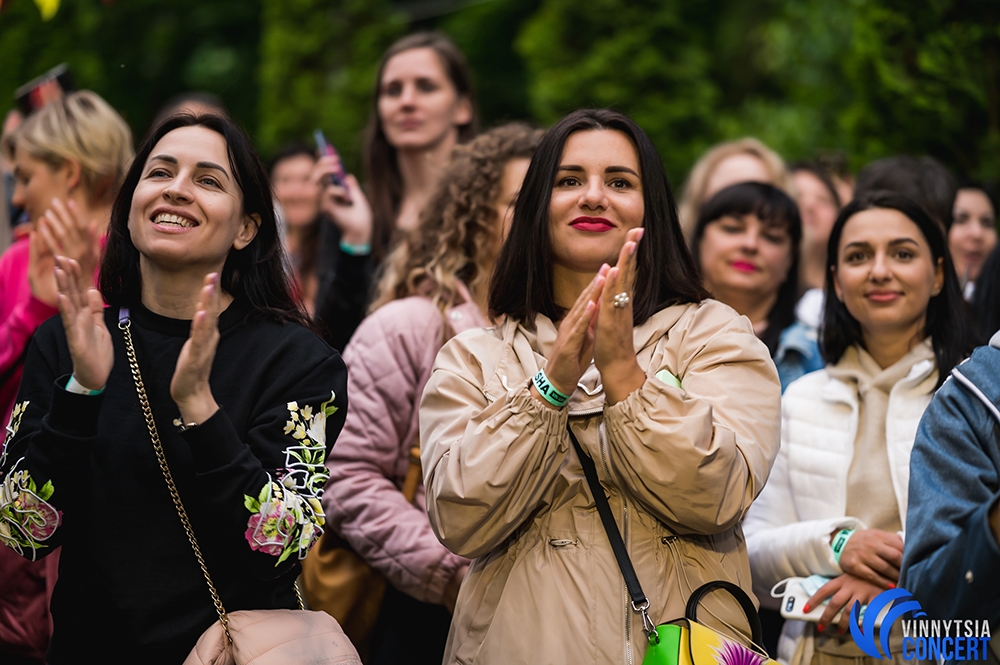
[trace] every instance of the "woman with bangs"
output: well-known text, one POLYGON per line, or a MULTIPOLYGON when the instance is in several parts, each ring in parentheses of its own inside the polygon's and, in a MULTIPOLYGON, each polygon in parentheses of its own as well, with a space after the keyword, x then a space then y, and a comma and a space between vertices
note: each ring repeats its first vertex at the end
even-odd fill
POLYGON ((692 236, 692 253, 704 287, 718 299, 749 319, 755 332, 766 345, 776 365, 782 388, 801 376, 824 367, 814 331, 796 320, 800 247, 802 228, 798 208, 793 200, 779 188, 763 183, 749 182, 730 186, 718 192, 702 206, 692 236))
MULTIPOLYGON (((604 109, 575 111, 547 131, 529 168, 490 282, 489 313, 498 326, 463 332, 447 342, 437 357, 420 405, 420 436, 428 515, 433 532, 453 552, 473 560, 458 596, 443 663, 640 663, 648 646, 643 617, 656 623, 682 617, 692 592, 710 580, 726 580, 747 590, 751 581, 740 525, 748 507, 762 487, 777 449, 780 388, 767 351, 744 318, 709 298, 696 280, 662 163, 646 133, 625 115, 604 109), (592 461, 649 602, 645 609, 632 603, 584 473, 585 457, 592 461)), ((746 643, 751 639, 746 618, 732 597, 714 590, 700 603, 705 623, 746 643)))
MULTIPOLYGON (((897 194, 877 191, 862 194, 842 210, 831 230, 821 346, 827 367, 793 382, 783 395, 782 445, 767 485, 749 513, 745 525, 755 588, 766 605, 777 607, 768 591, 783 579, 802 576, 815 591, 802 611, 814 613, 813 621, 787 620, 777 652, 781 661, 796 665, 880 662, 864 655, 847 631, 850 612, 856 601, 865 606, 880 592, 899 584, 908 493, 909 463, 917 426, 936 389, 974 346, 943 228, 917 203, 897 194)), ((894 660, 902 663, 901 636, 894 631, 889 642, 894 660)))

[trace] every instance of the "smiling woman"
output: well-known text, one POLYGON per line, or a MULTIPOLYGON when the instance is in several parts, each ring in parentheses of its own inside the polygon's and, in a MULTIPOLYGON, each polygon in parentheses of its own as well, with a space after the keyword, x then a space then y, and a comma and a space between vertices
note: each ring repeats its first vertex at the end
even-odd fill
POLYGON ((114 644, 145 663, 180 663, 217 614, 158 465, 153 462, 152 430, 158 431, 165 457, 225 610, 295 608, 293 585, 300 563, 325 522, 319 499, 327 476, 325 456, 344 423, 347 375, 339 355, 301 324, 306 320, 292 298, 279 242, 268 179, 245 134, 229 120, 218 117, 181 115, 166 120, 143 142, 113 206, 100 279, 101 291, 89 288, 77 262, 58 256, 59 318, 44 323, 34 338, 0 467, 6 478, 0 490, 0 540, 25 557, 38 559, 62 544, 61 574, 52 611, 55 629, 47 661, 57 665, 114 644), (148 398, 150 423, 136 401, 140 374, 148 398), (95 505, 108 514, 96 525, 95 505))
MULTIPOLYGON (((428 516, 438 538, 453 552, 474 559, 458 596, 444 663, 582 662, 640 662, 646 649, 643 616, 624 594, 616 560, 583 472, 584 455, 595 461, 601 485, 611 490, 608 501, 624 532, 629 556, 649 598, 648 616, 655 623, 681 617, 693 590, 711 579, 749 585, 749 568, 739 522, 764 483, 777 446, 779 389, 773 365, 746 321, 706 295, 695 279, 662 163, 647 135, 631 119, 611 110, 583 110, 563 118, 545 134, 528 169, 490 284, 489 307, 498 327, 465 331, 442 348, 423 394, 419 419, 428 516), (583 457, 573 450, 567 428, 579 439, 583 457)), ((703 604, 712 627, 746 639, 749 625, 730 598, 711 594, 703 604)))
MULTIPOLYGON (((803 611, 823 607, 818 623, 786 621, 779 646, 779 659, 792 664, 878 663, 864 654, 845 632, 854 601, 866 604, 883 590, 899 584, 908 497, 909 462, 918 423, 936 388, 973 346, 959 286, 942 229, 916 202, 896 194, 876 192, 862 195, 842 210, 831 231, 827 264, 826 308, 820 342, 828 367, 793 382, 784 393, 782 443, 768 485, 748 514, 745 526, 755 587, 766 603, 774 605, 767 592, 783 578, 817 575, 829 578, 809 600, 803 611)), ((901 662, 901 637, 894 632, 889 642, 896 661, 901 662)))

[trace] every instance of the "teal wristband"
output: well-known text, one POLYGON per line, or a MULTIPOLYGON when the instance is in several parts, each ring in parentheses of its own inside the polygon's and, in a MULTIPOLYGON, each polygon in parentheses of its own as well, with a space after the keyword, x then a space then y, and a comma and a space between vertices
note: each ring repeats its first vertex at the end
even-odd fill
POLYGON ((540 369, 532 379, 533 383, 538 391, 546 401, 555 406, 560 408, 567 405, 569 396, 556 389, 551 383, 546 376, 543 369, 540 369))
POLYGON ((100 389, 94 390, 83 387, 72 374, 64 389, 68 392, 86 395, 98 395, 104 392, 104 388, 100 389))
POLYGON ((842 553, 848 541, 855 532, 853 529, 840 529, 834 537, 831 546, 835 559, 839 565, 842 553))
POLYGON ((339 244, 341 250, 344 252, 353 256, 361 256, 370 254, 372 249, 371 244, 357 245, 352 245, 341 240, 339 244))

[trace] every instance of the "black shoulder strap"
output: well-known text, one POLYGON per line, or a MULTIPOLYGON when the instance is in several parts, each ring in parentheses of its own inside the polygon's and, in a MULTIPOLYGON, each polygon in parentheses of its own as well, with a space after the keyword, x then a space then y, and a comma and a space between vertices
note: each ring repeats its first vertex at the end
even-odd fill
POLYGON ((648 601, 642 589, 629 556, 606 496, 598 478, 594 462, 583 450, 571 428, 567 424, 567 429, 572 443, 585 473, 586 479, 595 500, 596 506, 620 569, 631 596, 634 609, 639 612, 642 607, 648 607, 648 601))

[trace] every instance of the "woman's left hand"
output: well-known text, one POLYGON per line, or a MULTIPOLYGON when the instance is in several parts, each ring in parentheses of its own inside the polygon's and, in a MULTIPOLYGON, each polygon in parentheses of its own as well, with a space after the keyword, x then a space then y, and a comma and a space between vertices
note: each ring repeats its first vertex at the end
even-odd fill
POLYGON ((218 320, 221 309, 221 290, 218 273, 212 273, 206 276, 192 322, 190 335, 181 350, 170 386, 170 392, 181 413, 181 419, 184 424, 201 424, 215 413, 219 408, 211 392, 209 378, 219 339, 218 320))
POLYGON ((633 311, 632 306, 636 269, 636 250, 644 232, 643 227, 628 231, 616 265, 609 270, 599 303, 594 346, 594 362, 601 375, 605 394, 610 405, 622 400, 644 383, 646 377, 636 360, 633 337, 633 311), (615 306, 616 297, 621 298, 622 293, 627 300, 623 306, 615 306))
POLYGON ((831 580, 818 589, 816 593, 809 599, 804 607, 804 611, 808 612, 810 608, 816 607, 829 597, 829 602, 818 623, 817 629, 822 632, 831 624, 837 613, 843 610, 838 623, 838 632, 843 633, 849 629, 850 613, 856 601, 860 602, 862 606, 869 604, 871 600, 885 589, 849 574, 845 573, 831 580))

